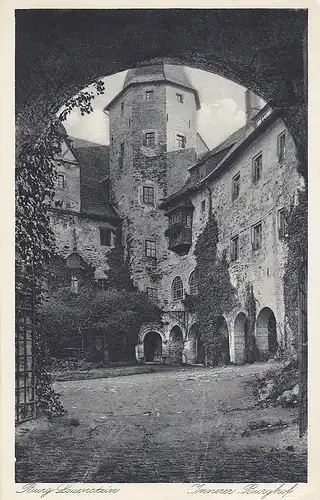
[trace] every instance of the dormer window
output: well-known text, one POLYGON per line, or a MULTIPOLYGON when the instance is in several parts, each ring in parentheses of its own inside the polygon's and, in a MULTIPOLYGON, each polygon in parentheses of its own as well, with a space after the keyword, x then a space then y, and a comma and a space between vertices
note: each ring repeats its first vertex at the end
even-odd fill
POLYGON ((154 93, 153 90, 147 90, 145 94, 145 99, 148 100, 152 100, 153 98, 154 93))
POLYGON ((65 175, 63 174, 58 174, 57 179, 57 187, 61 188, 65 188, 65 175))

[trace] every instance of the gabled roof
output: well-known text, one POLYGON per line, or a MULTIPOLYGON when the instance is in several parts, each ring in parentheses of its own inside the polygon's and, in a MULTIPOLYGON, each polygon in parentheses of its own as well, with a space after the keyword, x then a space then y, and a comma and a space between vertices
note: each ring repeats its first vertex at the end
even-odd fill
POLYGON ((112 105, 130 86, 137 85, 144 83, 156 83, 163 82, 175 85, 183 89, 189 90, 193 92, 195 97, 197 108, 200 109, 200 101, 198 92, 191 84, 183 66, 172 65, 161 61, 161 62, 154 63, 129 70, 125 78, 123 88, 111 101, 104 109, 108 111, 112 105))
POLYGON ((90 142, 72 138, 72 145, 74 153, 79 163, 80 169, 80 187, 81 213, 86 215, 104 219, 110 219, 115 222, 120 221, 119 217, 114 209, 108 200, 101 181, 109 176, 109 146, 105 145, 98 145, 90 142))

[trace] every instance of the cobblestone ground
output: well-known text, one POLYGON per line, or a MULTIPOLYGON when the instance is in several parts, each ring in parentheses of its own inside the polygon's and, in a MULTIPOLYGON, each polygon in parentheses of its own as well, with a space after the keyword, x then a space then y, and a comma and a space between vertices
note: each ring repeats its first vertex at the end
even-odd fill
POLYGON ((238 367, 177 369, 113 378, 57 382, 55 386, 69 415, 49 421, 43 418, 17 427, 16 482, 194 482, 305 482, 307 465, 306 440, 298 439, 297 411, 280 408, 259 409, 255 407, 255 401, 246 383, 255 373, 270 369, 268 363, 238 367), (266 421, 273 424, 281 420, 289 425, 282 430, 245 432, 250 422, 266 421), (79 425, 71 425, 73 419, 79 420, 79 425))

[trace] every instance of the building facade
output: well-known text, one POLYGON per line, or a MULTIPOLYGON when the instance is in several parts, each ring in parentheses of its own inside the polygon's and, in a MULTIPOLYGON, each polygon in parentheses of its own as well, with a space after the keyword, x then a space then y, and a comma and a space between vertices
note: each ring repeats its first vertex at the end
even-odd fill
POLYGON ((137 359, 142 362, 206 363, 205 349, 195 313, 188 310, 184 303, 184 296, 197 294, 196 258, 194 254, 197 240, 206 225, 210 212, 214 212, 219 232, 218 254, 227 254, 231 284, 236 288, 237 305, 224 313, 219 326, 228 346, 225 361, 240 364, 246 361, 246 335, 248 312, 246 305, 246 286, 251 285, 255 297, 257 314, 254 334, 258 351, 264 356, 274 356, 279 350, 291 352, 295 337, 284 320, 283 277, 287 255, 285 214, 295 200, 299 189, 303 189, 303 183, 298 173, 295 145, 280 117, 267 106, 260 110, 256 97, 250 91, 246 93, 246 124, 210 152, 197 131, 197 112, 200 107, 199 95, 189 82, 183 68, 160 63, 129 71, 121 91, 104 109, 109 117, 110 146, 100 147, 65 138, 66 147, 59 162, 56 195, 50 216, 59 252, 67 261, 83 261, 94 268, 95 279, 107 283, 109 251, 114 245, 119 231, 129 260, 134 284, 161 307, 164 316, 161 325, 142 325, 136 350, 137 359))

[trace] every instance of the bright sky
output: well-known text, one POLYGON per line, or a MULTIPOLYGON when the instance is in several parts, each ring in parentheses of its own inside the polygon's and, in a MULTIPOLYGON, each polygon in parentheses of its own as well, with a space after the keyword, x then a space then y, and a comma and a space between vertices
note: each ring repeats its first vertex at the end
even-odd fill
MULTIPOLYGON (((245 124, 245 109, 244 98, 245 88, 215 74, 191 68, 185 68, 191 83, 200 93, 201 108, 198 112, 198 130, 210 149, 216 146, 237 129, 245 124)), ((108 119, 103 110, 107 103, 121 90, 126 73, 125 71, 113 75, 104 79, 106 90, 104 94, 95 98, 93 105, 94 111, 89 115, 81 116, 77 110, 72 111, 64 125, 69 135, 75 137, 102 144, 109 144, 108 119)))

